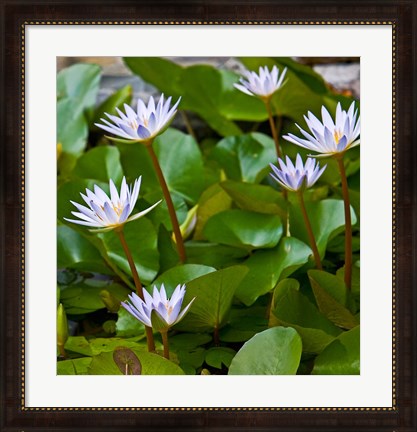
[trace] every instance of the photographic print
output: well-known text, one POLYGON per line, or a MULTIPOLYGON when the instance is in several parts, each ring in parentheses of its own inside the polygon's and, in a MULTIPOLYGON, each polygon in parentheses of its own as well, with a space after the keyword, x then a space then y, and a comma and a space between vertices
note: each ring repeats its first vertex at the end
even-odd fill
POLYGON ((124 57, 57 57, 57 375, 360 375, 360 63, 357 57, 124 57))

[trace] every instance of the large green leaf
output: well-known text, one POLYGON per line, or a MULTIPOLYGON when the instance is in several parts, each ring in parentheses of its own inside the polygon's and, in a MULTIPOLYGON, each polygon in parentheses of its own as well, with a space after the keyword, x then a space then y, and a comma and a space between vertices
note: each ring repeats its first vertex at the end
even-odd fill
POLYGON ((348 298, 349 293, 343 281, 336 276, 326 272, 317 270, 310 270, 308 273, 310 281, 316 301, 321 312, 331 321, 342 328, 349 329, 356 327, 359 323, 357 319, 346 306, 351 298, 348 298))
POLYGON ((210 155, 222 168, 229 179, 242 181, 252 183, 259 183, 266 175, 270 171, 269 164, 276 161, 276 152, 273 140, 268 136, 261 133, 254 132, 248 134, 236 136, 229 136, 221 140, 213 150, 210 155))
POLYGON ((58 268, 72 268, 80 270, 94 271, 102 273, 112 273, 106 265, 100 253, 96 247, 83 236, 73 229, 67 226, 61 225, 57 227, 57 264, 58 268))
POLYGON ((65 344, 65 350, 71 352, 83 355, 84 356, 90 356, 93 354, 90 346, 89 343, 84 336, 69 336, 65 344))
POLYGON ((202 155, 197 143, 194 138, 179 131, 174 129, 169 129, 155 139, 154 148, 169 188, 175 191, 179 194, 187 201, 193 204, 197 202, 200 195, 206 186, 206 180, 204 174, 204 169, 202 155))
MULTIPOLYGON (((222 73, 211 66, 205 65, 195 65, 184 69, 180 79, 180 83, 184 96, 181 108, 194 111, 206 120, 207 123, 215 130, 222 135, 235 135, 241 133, 237 125, 222 115, 219 108, 221 103, 224 83, 222 73)), ((228 88, 232 88, 231 82, 228 88)))
MULTIPOLYGON (((126 224, 124 230, 125 239, 133 257, 134 262, 140 278, 143 284, 148 285, 155 277, 159 268, 159 254, 157 248, 157 234, 155 228, 149 220, 144 217, 137 220, 132 221, 126 224)), ((131 275, 130 267, 118 236, 114 231, 98 234, 103 241, 106 250, 110 258, 127 274, 131 275)))
POLYGON ((173 292, 178 284, 186 284, 191 281, 199 277, 210 273, 215 271, 216 269, 212 267, 202 265, 192 264, 182 264, 184 265, 179 265, 170 269, 158 277, 156 280, 152 282, 152 286, 157 286, 158 290, 163 283, 164 285, 168 296, 171 296, 173 292))
MULTIPOLYGON (((307 212, 312 228, 320 255, 323 257, 329 240, 333 236, 342 231, 345 224, 344 205, 342 200, 327 199, 317 202, 310 202, 306 203, 307 212)), ((292 235, 309 244, 308 235, 303 217, 299 206, 292 206, 290 210, 290 226, 292 235)), ((356 224, 356 215, 351 207, 352 224, 356 224)))
POLYGON ((228 268, 207 274, 193 280, 187 284, 187 289, 184 301, 185 305, 195 297, 195 300, 185 318, 175 327, 181 330, 195 332, 218 329, 225 323, 226 316, 230 309, 234 293, 237 287, 247 272, 246 268, 241 266, 228 267, 228 268))
POLYGON ((107 182, 111 179, 118 186, 122 179, 123 173, 118 149, 116 147, 104 146, 102 147, 97 147, 90 150, 83 154, 78 160, 73 172, 74 175, 85 179, 96 179, 103 182, 107 182))
POLYGON ((118 311, 118 318, 116 324, 116 336, 125 338, 141 336, 144 334, 144 325, 140 321, 134 318, 125 308, 121 307, 118 311))
POLYGON ((226 347, 213 347, 208 350, 205 354, 205 362, 210 366, 214 367, 218 369, 222 369, 223 365, 229 367, 232 360, 236 353, 233 349, 226 347))
POLYGON ((229 375, 295 375, 299 366, 302 350, 302 341, 296 330, 291 328, 275 327, 257 334, 247 342, 243 346, 232 360, 229 371, 229 375))
POLYGON ((248 306, 254 303, 258 297, 267 293, 273 289, 279 280, 288 276, 300 267, 306 263, 311 252, 310 248, 305 244, 293 237, 284 237, 274 249, 266 251, 257 251, 243 263, 250 270, 245 278, 239 286, 236 292, 236 297, 248 306))
MULTIPOLYGON (((57 106, 57 143, 61 144, 63 152, 68 154, 78 156, 85 148, 87 143, 88 131, 88 125, 83 112, 79 108, 74 100, 70 99, 63 99, 58 101, 57 106)), ((59 157, 62 158, 63 154, 59 157)))
POLYGON ((309 301, 306 297, 298 291, 299 285, 297 281, 286 279, 279 283, 274 292, 273 302, 271 308, 270 325, 291 327, 295 328, 302 338, 303 344, 303 352, 310 353, 319 353, 341 333, 341 330, 320 313, 314 304, 309 301))
POLYGON ((161 91, 167 94, 167 96, 171 96, 175 99, 182 96, 182 90, 179 83, 181 75, 183 71, 183 67, 163 58, 153 57, 124 57, 124 61, 128 67, 132 70, 132 72, 140 76, 144 80, 155 86, 161 91))
POLYGON ((91 363, 92 359, 91 357, 81 358, 68 360, 58 361, 57 364, 57 375, 88 375, 88 369, 91 363))
POLYGON ((100 281, 95 281, 87 279, 83 282, 63 287, 61 289, 60 299, 65 308, 67 314, 81 314, 93 312, 97 310, 105 308, 105 306, 101 298, 100 293, 104 289, 111 293, 117 300, 121 301, 126 299, 130 290, 119 284, 100 281))
POLYGON ((245 342, 254 336, 255 334, 265 330, 268 328, 268 321, 266 317, 267 313, 266 306, 258 306, 256 304, 250 307, 232 307, 227 325, 220 330, 220 340, 223 342, 245 342))
MULTIPOLYGON (((142 367, 141 375, 183 375, 184 373, 181 368, 171 361, 164 358, 156 354, 150 353, 139 349, 131 348, 138 358, 142 367)), ((113 356, 113 352, 102 352, 102 353, 93 357, 88 373, 91 375, 123 375, 114 361, 113 356)))
POLYGON ((343 333, 333 342, 320 354, 319 354, 315 360, 312 374, 321 375, 360 375, 360 327, 358 326, 348 331, 343 333))
POLYGON ((117 108, 123 107, 125 103, 129 105, 132 99, 133 91, 131 85, 126 85, 115 92, 101 103, 95 110, 94 115, 91 121, 91 127, 98 132, 99 128, 93 124, 98 123, 102 123, 101 118, 107 119, 105 113, 113 115, 117 115, 116 107, 117 108))
POLYGON ((282 218, 286 217, 286 212, 287 204, 281 193, 268 186, 240 182, 229 180, 221 183, 220 185, 240 208, 261 213, 278 215, 282 218))
POLYGON ((214 215, 230 208, 232 201, 229 196, 218 183, 212 185, 203 192, 198 202, 197 219, 194 236, 194 240, 200 240, 204 238, 203 233, 203 229, 208 220, 214 215))
POLYGON ((212 243, 192 241, 188 241, 185 245, 187 253, 187 261, 190 263, 199 264, 219 268, 234 265, 241 261, 241 258, 247 255, 249 253, 244 249, 212 243))
POLYGON ((85 64, 79 63, 64 69, 57 74, 57 93, 58 99, 69 98, 75 102, 79 110, 81 111, 94 106, 99 88, 101 69, 98 65, 90 64, 85 64))
POLYGON ((232 246, 252 248, 271 248, 276 246, 282 234, 282 224, 279 216, 252 212, 244 210, 233 209, 224 211, 213 216, 207 221, 203 231, 205 237, 210 241, 232 246))

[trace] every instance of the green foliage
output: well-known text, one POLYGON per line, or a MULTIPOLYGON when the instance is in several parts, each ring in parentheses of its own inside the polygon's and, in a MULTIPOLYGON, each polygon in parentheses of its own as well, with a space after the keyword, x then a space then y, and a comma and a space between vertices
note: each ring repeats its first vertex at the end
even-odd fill
MULTIPOLYGON (((147 284, 154 279, 157 274, 159 267, 159 254, 157 250, 157 234, 155 229, 151 222, 145 218, 141 218, 125 224, 124 235, 127 243, 132 252, 134 262, 143 284, 147 284)), ((117 234, 113 231, 97 234, 103 241, 104 247, 110 258, 123 271, 127 274, 130 274, 130 268, 117 234)))
POLYGON ((314 366, 312 374, 323 375, 358 375, 360 372, 360 328, 358 326, 347 332, 343 333, 324 350, 315 360, 314 366))
POLYGON ((180 323, 175 328, 192 332, 207 331, 218 329, 224 325, 227 314, 230 309, 235 291, 239 285, 247 271, 243 266, 233 266, 222 270, 206 274, 188 283, 184 303, 186 304, 194 298, 195 300, 190 311, 180 323))
MULTIPOLYGON (((359 374, 360 260, 360 152, 358 148, 344 154, 351 204, 354 260, 351 291, 344 284, 344 250, 345 218, 340 176, 335 160, 328 158, 320 164, 328 166, 318 183, 304 193, 307 210, 323 265, 323 271, 316 270, 304 221, 295 193, 285 193, 270 177, 270 163, 276 164, 277 156, 264 103, 260 99, 244 94, 233 86, 240 79, 237 73, 207 65, 181 66, 165 58, 129 58, 123 59, 131 71, 175 101, 181 97, 179 109, 204 123, 193 137, 178 113, 172 126, 156 137, 152 145, 166 180, 180 225, 187 221, 186 262, 181 264, 175 243, 170 216, 148 149, 141 143, 110 141, 94 123, 132 102, 132 87, 128 85, 118 89, 106 99, 97 104, 101 72, 97 65, 78 64, 61 71, 57 78, 57 230, 58 304, 68 314, 69 330, 76 328, 76 333, 62 338, 57 365, 58 375, 112 375, 131 374, 154 375, 263 374, 285 375, 302 374, 359 374), (160 330, 166 330, 158 314, 152 313, 156 351, 148 353, 144 325, 119 305, 135 289, 129 264, 116 232, 94 233, 89 228, 66 221, 76 209, 70 201, 84 204, 81 194, 97 185, 108 193, 110 178, 119 187, 124 175, 129 184, 142 175, 142 185, 134 214, 162 199, 161 203, 146 216, 125 225, 124 234, 144 288, 150 292, 164 284, 169 298, 178 284, 187 285, 182 307, 194 300, 185 318, 168 330, 170 360, 163 358, 160 330)), ((335 94, 321 77, 310 68, 289 58, 258 58, 239 59, 248 69, 257 71, 260 66, 287 68, 286 84, 272 96, 271 105, 277 121, 279 138, 284 154, 294 159, 299 152, 304 160, 308 151, 287 142, 281 137, 289 131, 299 135, 295 122, 305 127, 303 116, 309 111, 317 115, 324 104, 333 113, 339 100, 345 110, 353 99, 335 94)))
POLYGON ((287 277, 300 267, 306 263, 311 252, 310 248, 300 241, 293 237, 283 237, 277 247, 267 251, 261 250, 256 252, 243 263, 250 270, 236 291, 236 297, 246 305, 248 306, 254 303, 258 297, 267 293, 273 289, 280 278, 287 277))
POLYGON ((295 330, 291 328, 275 327, 257 334, 247 342, 243 346, 233 359, 229 369, 229 375, 295 375, 301 359, 302 345, 301 338, 295 330))
POLYGON ((266 175, 269 171, 269 164, 276 161, 276 154, 274 142, 270 137, 260 133, 252 133, 244 135, 226 137, 218 143, 211 153, 211 158, 215 160, 224 171, 229 179, 252 183, 259 183, 266 175))
POLYGON ((272 248, 277 244, 282 234, 282 225, 278 216, 271 215, 233 209, 224 211, 213 216, 208 221, 203 231, 204 237, 210 241, 233 246, 251 248, 272 248))
MULTIPOLYGON (((157 374, 166 375, 184 375, 183 370, 173 362, 153 353, 149 353, 141 349, 132 347, 131 349, 139 360, 142 367, 141 374, 144 375, 153 375, 157 374)), ((103 352, 94 356, 88 369, 88 374, 93 375, 123 375, 113 358, 113 352, 103 352)))

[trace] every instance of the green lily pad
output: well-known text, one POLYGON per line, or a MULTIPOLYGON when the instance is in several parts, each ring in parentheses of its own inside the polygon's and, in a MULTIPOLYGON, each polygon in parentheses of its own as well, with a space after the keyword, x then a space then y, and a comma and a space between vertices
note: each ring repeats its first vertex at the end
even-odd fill
POLYGON ((58 361, 57 364, 57 375, 87 375, 89 367, 91 363, 92 359, 91 357, 81 358, 68 360, 58 361))
POLYGON ((269 164, 276 161, 276 153, 274 141, 268 136, 261 133, 254 132, 248 134, 236 136, 229 136, 221 140, 213 150, 210 157, 217 161, 226 174, 229 179, 252 183, 258 183, 267 175, 270 170, 269 164))
POLYGON ((250 270, 236 291, 236 297, 246 305, 249 306, 255 302, 258 297, 267 293, 273 289, 279 280, 288 276, 307 262, 312 250, 305 244, 293 237, 283 237, 277 247, 267 251, 257 251, 243 263, 250 270))
POLYGON ((298 291, 298 282, 286 279, 279 283, 275 290, 271 310, 270 325, 291 327, 297 330, 301 337, 303 342, 303 352, 308 353, 319 353, 337 337, 342 332, 333 323, 320 313, 314 304, 309 301, 307 297, 302 294, 298 291))
POLYGON ((326 348, 315 360, 312 374, 317 375, 360 375, 360 327, 358 326, 350 330, 339 335, 337 339, 330 344, 326 348))
POLYGON ((213 216, 207 221, 203 231, 204 235, 209 241, 238 247, 255 248, 271 248, 276 246, 282 234, 282 225, 281 220, 278 216, 266 214, 251 212, 244 210, 233 209, 224 211, 213 216))
POLYGON ((98 65, 90 64, 84 64, 80 63, 71 66, 60 71, 57 76, 57 92, 58 100, 65 98, 69 98, 74 101, 79 110, 82 111, 95 105, 98 92, 101 74, 101 69, 98 65))
POLYGON ((236 354, 236 351, 230 348, 224 347, 213 347, 206 351, 205 356, 205 362, 210 366, 214 367, 218 369, 222 369, 223 365, 229 367, 233 358, 236 354))
POLYGON ((349 294, 343 281, 336 276, 319 270, 310 270, 308 273, 313 292, 320 310, 327 318, 338 326, 345 329, 351 329, 357 326, 359 323, 357 319, 349 310, 346 306, 351 298, 347 298, 349 294))
POLYGON ((234 293, 237 287, 245 275, 247 271, 245 267, 239 266, 228 267, 228 268, 207 274, 193 280, 187 284, 187 289, 183 304, 188 304, 194 297, 195 300, 185 318, 174 328, 191 332, 197 332, 217 329, 221 328, 230 309, 234 293))
POLYGON ((97 147, 90 150, 83 154, 78 160, 73 172, 74 175, 82 178, 93 179, 108 183, 111 178, 116 185, 118 189, 122 179, 123 175, 118 148, 106 146, 107 147, 97 147))
POLYGON ((203 230, 208 220, 217 213, 230 209, 232 201, 229 196, 218 183, 211 185, 211 186, 203 192, 198 202, 197 219, 194 236, 194 240, 200 240, 204 239, 203 230))
POLYGON ((290 328, 278 327, 274 327, 257 334, 247 342, 243 346, 232 360, 229 370, 229 375, 295 375, 299 366, 302 352, 302 341, 296 330, 290 328))
POLYGON ((71 268, 79 270, 94 271, 101 273, 108 274, 112 272, 106 265, 98 249, 88 240, 82 235, 73 229, 67 226, 62 225, 57 227, 57 264, 58 268, 71 268))
POLYGON ((287 213, 287 204, 281 193, 268 186, 234 181, 229 180, 221 183, 221 186, 233 200, 241 209, 261 213, 278 215, 282 218, 286 217, 287 213))

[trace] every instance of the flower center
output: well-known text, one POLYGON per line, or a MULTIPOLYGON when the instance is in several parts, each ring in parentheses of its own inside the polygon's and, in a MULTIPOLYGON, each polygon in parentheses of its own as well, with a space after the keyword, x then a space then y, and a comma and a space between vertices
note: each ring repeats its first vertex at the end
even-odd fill
POLYGON ((136 120, 132 120, 128 123, 129 125, 133 130, 137 130, 138 129, 138 125, 136 120))
POLYGON ((120 218, 120 216, 122 213, 123 212, 123 208, 121 204, 119 202, 117 205, 113 203, 113 209, 120 218))
POLYGON ((143 114, 142 121, 144 126, 147 127, 148 127, 148 125, 149 119, 144 115, 143 114))
POLYGON ((334 133, 334 139, 336 143, 337 144, 338 144, 343 135, 340 131, 335 130, 334 133))
POLYGON ((172 313, 173 309, 173 307, 168 304, 170 303, 166 303, 165 305, 166 311, 167 309, 168 316, 172 313))

